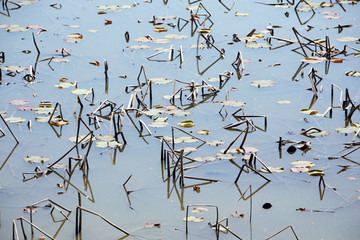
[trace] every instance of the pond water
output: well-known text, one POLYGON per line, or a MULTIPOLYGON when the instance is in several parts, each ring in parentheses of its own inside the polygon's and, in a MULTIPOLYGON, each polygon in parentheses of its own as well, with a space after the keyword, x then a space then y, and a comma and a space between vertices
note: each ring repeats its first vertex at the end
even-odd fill
MULTIPOLYGON (((0 118, 0 127, 3 133, 0 139, 0 239, 11 239, 15 223, 19 237, 23 237, 20 217, 30 221, 29 206, 34 205, 32 223, 56 239, 268 239, 358 239, 360 234, 360 211, 359 136, 360 60, 359 1, 299 2, 208 1, 138 1, 28 1, 20 2, 2 1, 0 24, 1 77, 0 84, 0 110, 9 127, 0 118), (76 145, 68 139, 77 135, 78 126, 80 135, 117 135, 119 147, 107 147, 107 141, 76 145), (57 123, 38 122, 36 117, 51 115, 52 109, 42 114, 36 113, 42 101, 50 101, 53 107, 59 103, 55 116, 60 115, 57 123), (76 235, 76 211, 80 194, 82 209, 81 231, 76 235), (219 236, 208 224, 216 225, 217 211, 219 220, 231 231, 220 231, 219 236), (222 159, 218 154, 232 144, 232 160, 222 159), (168 107, 190 111, 183 116, 167 115, 168 107), (183 97, 172 102, 163 97, 182 89, 183 97), (175 137, 190 137, 190 143, 171 143, 172 130, 175 137), (29 156, 42 156, 50 159, 42 163, 24 161, 29 156), (168 84, 151 84, 145 79, 164 78, 171 80, 168 84), (74 95, 75 83, 78 89, 93 90, 94 95, 74 95), (188 222, 188 235, 185 220, 187 209, 197 222, 188 222), (187 128, 178 126, 182 120, 192 120, 195 125, 187 128), (46 167, 60 159, 59 164, 66 164, 65 169, 46 167), (325 176, 311 176, 306 170, 322 170, 325 176), (100 113, 97 109, 105 100, 112 102, 100 113), (24 66, 27 70, 9 70, 5 66, 24 66), (146 111, 153 108, 164 111, 152 116, 146 111), (10 123, 9 117, 22 117, 21 123, 10 123), (102 217, 123 229, 129 236, 107 223, 102 217), (292 163, 298 160, 307 161, 299 165, 306 168, 299 169, 292 163), (61 78, 70 88, 57 88, 61 78), (52 207, 44 207, 49 201, 35 204, 44 199, 51 199, 52 207), (232 100, 236 106, 223 106, 225 100, 232 100), (168 153, 170 166, 162 156, 163 150, 168 153), (272 167, 273 173, 261 172, 264 167, 272 167), (204 161, 194 161, 195 157, 211 157, 204 161), (191 212, 198 204, 203 205, 199 212, 191 212), (196 99, 186 99, 192 91, 191 86, 196 99), (209 130, 207 135, 198 134, 202 130, 209 130), (287 45, 277 39, 289 39, 287 45), (19 143, 13 138, 9 128, 13 131, 19 143), (158 39, 167 39, 162 43, 154 43, 158 39), (168 144, 160 142, 165 135, 168 144), (315 59, 316 53, 326 58, 315 59), (326 48, 326 36, 331 47, 326 48), (314 59, 320 63, 305 63, 314 59), (35 107, 23 110, 18 107, 35 107), (11 100, 27 100, 19 103, 11 100), (278 235, 270 237, 283 229, 278 235), (273 80, 261 82, 255 80, 273 80)), ((33 239, 49 238, 34 228, 33 239)), ((31 238, 31 226, 23 220, 26 235, 31 238)))

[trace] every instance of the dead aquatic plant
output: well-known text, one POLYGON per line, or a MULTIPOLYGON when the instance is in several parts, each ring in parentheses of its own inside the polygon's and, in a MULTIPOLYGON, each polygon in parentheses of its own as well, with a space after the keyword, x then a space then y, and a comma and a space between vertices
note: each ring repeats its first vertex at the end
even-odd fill
POLYGON ((26 232, 24 226, 24 222, 30 225, 31 229, 31 236, 33 237, 34 233, 34 229, 35 229, 43 234, 47 237, 51 239, 55 239, 57 235, 67 220, 68 220, 71 213, 71 210, 68 209, 57 203, 49 198, 47 198, 26 207, 26 210, 29 211, 30 216, 30 220, 27 219, 23 217, 22 216, 13 221, 12 227, 13 237, 11 238, 15 239, 19 239, 18 229, 17 231, 16 221, 20 221, 22 233, 25 240, 27 238, 26 232), (33 209, 34 209, 38 208, 37 204, 38 205, 45 202, 49 202, 50 203, 44 206, 50 208, 51 208, 50 215, 51 216, 54 223, 58 222, 62 223, 55 234, 55 235, 52 236, 43 230, 33 223, 33 209), (54 210, 56 210, 65 218, 62 220, 55 220, 54 214, 54 210))
MULTIPOLYGON (((2 115, 1 113, 0 116, 0 117, 2 121, 10 132, 13 137, 18 144, 19 142, 13 131, 12 131, 10 127, 5 120, 2 115)), ((7 135, 6 134, 0 127, 0 131, 2 135, 2 137, 7 135)))
POLYGON ((182 81, 177 80, 175 81, 186 85, 182 87, 175 91, 175 88, 173 93, 170 98, 170 102, 171 104, 175 104, 175 96, 179 94, 180 92, 180 101, 182 101, 184 92, 188 91, 189 92, 186 98, 186 100, 193 102, 196 102, 199 97, 199 90, 201 90, 201 95, 202 97, 212 95, 216 95, 219 91, 218 89, 213 86, 208 84, 207 82, 203 80, 201 85, 196 83, 192 80, 191 83, 182 82, 182 81), (209 92, 204 92, 204 90, 206 90, 209 92))
POLYGON ((294 236, 297 240, 299 239, 295 232, 294 228, 290 225, 286 227, 277 232, 270 236, 271 237, 266 238, 266 240, 270 239, 278 235, 287 229, 290 228, 294 236))
POLYGON ((163 62, 169 62, 173 61, 178 58, 180 59, 180 66, 178 67, 182 68, 183 61, 184 61, 182 45, 180 45, 179 49, 174 48, 172 44, 169 49, 164 49, 146 58, 146 59, 150 61, 163 62), (154 58, 159 55, 163 55, 163 53, 168 53, 168 55, 166 59, 164 58, 156 59, 158 58, 154 58), (175 56, 175 52, 178 52, 177 56, 176 54, 175 56))

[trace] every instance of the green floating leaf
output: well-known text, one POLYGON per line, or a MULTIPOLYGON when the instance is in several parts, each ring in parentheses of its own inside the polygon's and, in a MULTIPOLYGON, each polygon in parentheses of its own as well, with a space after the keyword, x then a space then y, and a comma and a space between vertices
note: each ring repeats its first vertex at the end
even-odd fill
POLYGON ((41 156, 28 156, 24 158, 25 161, 31 163, 42 163, 46 162, 50 160, 50 158, 41 156))
MULTIPOLYGON (((74 137, 70 137, 68 140, 74 143, 76 142, 76 136, 72 136, 74 137)), ((79 135, 78 140, 79 141, 83 139, 86 135, 79 135)), ((89 135, 82 141, 86 141, 85 142, 89 140, 91 135, 89 135)), ((93 137, 93 141, 96 140, 96 137, 93 137)), ((102 140, 105 141, 107 140, 104 140, 105 138, 104 139, 101 138, 97 140, 103 139, 102 140)), ((113 137, 111 140, 112 140, 115 138, 113 137)))
POLYGON ((211 131, 207 130, 202 129, 204 130, 199 130, 197 133, 200 135, 208 135, 211 133, 209 132, 211 131))
POLYGON ((322 169, 315 169, 311 170, 308 170, 309 177, 310 176, 316 176, 314 177, 319 176, 324 176, 325 174, 322 169))
POLYGON ((191 120, 184 120, 179 123, 177 124, 181 127, 188 128, 194 127, 195 125, 193 121, 191 120))
POLYGON ((50 118, 50 116, 38 116, 40 117, 36 117, 35 120, 35 121, 42 122, 48 122, 50 118))
POLYGON ((302 109, 301 108, 300 112, 307 115, 312 115, 321 116, 323 115, 319 114, 317 110, 310 109, 306 108, 302 109))
POLYGON ((1 70, 5 71, 18 73, 28 70, 28 68, 27 67, 17 66, 7 66, 5 67, 1 67, 1 70))
POLYGON ((205 156, 203 157, 198 157, 194 158, 195 161, 202 162, 208 162, 216 160, 216 158, 209 156, 205 156))
POLYGON ((153 83, 159 85, 168 84, 174 81, 166 78, 150 78, 149 80, 153 83))
POLYGON ((29 30, 29 29, 25 27, 21 27, 21 26, 14 24, 16 25, 9 25, 9 27, 5 30, 8 32, 24 32, 29 30))
POLYGON ((339 133, 350 134, 352 133, 356 133, 360 128, 360 127, 353 126, 349 126, 347 127, 343 127, 335 128, 335 131, 339 133))
POLYGON ((234 159, 237 157, 232 154, 230 153, 223 154, 225 153, 218 153, 214 156, 216 156, 216 158, 223 160, 229 160, 234 159))
POLYGON ((146 111, 141 112, 148 116, 154 116, 159 115, 165 112, 165 110, 154 108, 148 110, 146 111))
POLYGON ((270 43, 266 42, 261 42, 259 43, 255 41, 248 41, 245 45, 245 47, 252 48, 267 48, 273 46, 270 43))
POLYGON ((53 107, 48 108, 44 108, 43 107, 39 108, 35 108, 34 111, 35 113, 40 114, 53 114, 51 113, 55 110, 54 109, 53 107))
POLYGON ((80 95, 86 95, 91 93, 91 90, 85 89, 80 89, 76 88, 71 91, 73 94, 80 95))
POLYGON ((271 87, 275 85, 276 83, 276 81, 272 80, 257 80, 253 81, 249 84, 252 86, 259 87, 257 88, 264 87, 271 87))
POLYGON ((107 11, 116 12, 120 12, 124 10, 121 10, 119 5, 101 5, 96 7, 98 8, 96 9, 107 11))
POLYGON ((247 13, 237 12, 239 11, 235 12, 235 16, 240 16, 244 17, 249 15, 249 13, 247 13))
POLYGON ((298 160, 296 161, 295 161, 291 163, 294 167, 301 168, 310 168, 314 166, 315 166, 315 164, 309 161, 302 160, 298 160))
POLYGON ((26 119, 19 117, 9 117, 4 119, 6 120, 4 121, 11 123, 21 123, 25 121, 26 121, 26 119))
MULTIPOLYGON (((276 167, 268 166, 268 169, 273 173, 279 173, 284 172, 284 168, 282 167, 276 167)), ((267 173, 271 173, 264 167, 263 167, 259 170, 262 172, 267 173)))
POLYGON ((178 109, 176 110, 172 110, 165 112, 168 114, 172 116, 187 116, 191 114, 192 114, 192 112, 184 110, 178 109))
POLYGON ((318 129, 313 129, 307 130, 303 129, 300 133, 308 137, 321 137, 330 135, 330 132, 325 131, 318 129))
POLYGON ((360 41, 360 38, 356 37, 343 37, 336 39, 337 41, 346 42, 353 42, 360 41))
MULTIPOLYGON (((194 138, 190 136, 185 136, 181 137, 174 137, 174 143, 193 143, 199 141, 199 140, 194 138)), ((172 137, 167 136, 163 136, 163 137, 168 143, 172 143, 172 137)))
POLYGON ((224 106, 239 107, 245 106, 246 104, 245 102, 230 100, 225 100, 227 101, 223 101, 219 103, 224 106))
POLYGON ((95 136, 96 141, 97 140, 106 142, 115 141, 115 137, 111 135, 98 135, 100 136, 95 136))
POLYGON ((173 16, 169 15, 171 16, 159 16, 155 18, 158 20, 163 20, 161 21, 170 20, 174 20, 178 17, 177 16, 173 16))
POLYGON ((122 144, 116 141, 98 141, 100 142, 95 142, 95 144, 93 144, 97 147, 104 148, 116 148, 121 146, 122 144))
POLYGON ((187 217, 183 218, 184 221, 193 222, 202 222, 204 220, 203 217, 187 216, 189 217, 185 218, 187 217))
POLYGON ((70 59, 66 58, 55 58, 51 61, 54 62, 61 63, 65 63, 70 61, 70 59))

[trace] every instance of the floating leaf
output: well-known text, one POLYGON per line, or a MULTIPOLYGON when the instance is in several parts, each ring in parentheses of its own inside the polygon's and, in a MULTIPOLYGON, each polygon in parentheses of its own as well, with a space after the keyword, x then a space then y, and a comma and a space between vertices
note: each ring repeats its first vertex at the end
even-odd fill
POLYGON ((223 160, 229 160, 234 159, 237 157, 232 154, 230 153, 223 154, 225 153, 218 153, 214 156, 216 156, 216 158, 223 160))
POLYGON ((235 213, 232 213, 229 215, 235 218, 244 218, 244 214, 239 214, 236 210, 235 213))
POLYGON ((104 148, 116 148, 121 146, 122 144, 116 141, 98 141, 100 142, 95 142, 95 146, 97 147, 104 148))
POLYGON ((28 70, 28 68, 27 67, 17 66, 7 66, 5 67, 1 67, 1 70, 5 71, 18 73, 28 70))
POLYGON ((52 62, 65 63, 70 61, 70 59, 66 58, 54 58, 52 61, 52 62))
POLYGON ((223 101, 219 103, 224 106, 239 107, 245 106, 246 104, 245 102, 230 100, 225 100, 227 101, 223 101))
POLYGON ((353 71, 351 70, 347 72, 344 74, 347 76, 357 77, 360 77, 360 71, 353 71))
POLYGON ((177 106, 173 105, 166 105, 168 106, 163 106, 164 109, 169 110, 174 110, 178 109, 177 106))
POLYGON ((40 117, 36 117, 35 120, 35 121, 42 122, 48 122, 50 118, 50 116, 38 116, 40 117))
POLYGON ((191 147, 186 147, 184 148, 178 149, 177 151, 179 152, 183 150, 185 154, 186 153, 193 152, 197 150, 197 148, 191 147))
POLYGON ((183 218, 184 221, 193 222, 202 222, 204 220, 203 217, 187 216, 189 217, 185 218, 187 217, 183 218))
POLYGON ((196 125, 194 123, 192 120, 184 120, 179 123, 177 124, 181 127, 188 128, 190 128, 196 125))
POLYGON ((284 168, 282 167, 276 167, 268 166, 268 169, 267 169, 264 167, 261 168, 260 171, 266 173, 271 173, 267 170, 269 169, 272 173, 279 173, 284 172, 284 168))
POLYGON ((290 169, 291 171, 292 172, 297 172, 299 173, 304 172, 308 172, 309 168, 303 167, 295 167, 290 169))
POLYGON ((184 110, 178 109, 176 110, 172 110, 165 112, 168 114, 172 116, 187 116, 191 114, 192 114, 192 112, 184 110))
POLYGON ((301 134, 302 134, 308 137, 321 137, 325 136, 330 135, 330 132, 325 131, 318 129, 312 129, 308 130, 302 129, 301 134))
POLYGON ((321 63, 327 59, 322 57, 317 57, 313 56, 315 57, 307 57, 301 60, 302 62, 309 63, 321 63))
POLYGON ((4 121, 11 123, 21 123, 25 121, 26 121, 26 119, 19 117, 9 117, 4 119, 6 120, 4 121))
MULTIPOLYGON (((74 143, 76 142, 76 136, 72 136, 74 137, 70 137, 68 140, 74 143)), ((86 135, 79 135, 78 137, 78 141, 82 140, 86 135)), ((83 141, 84 142, 86 142, 90 140, 90 136, 92 135, 88 135, 83 141)), ((93 142, 96 138, 97 137, 93 137, 93 142)), ((113 136, 111 140, 115 139, 114 138, 113 136)), ((100 139, 97 139, 101 141, 101 137, 100 139)))
POLYGON ((325 174, 322 169, 314 169, 312 170, 308 170, 309 177, 310 176, 324 176, 325 174))
POLYGON ((51 114, 54 110, 54 108, 52 107, 47 108, 43 107, 39 107, 41 108, 35 108, 34 111, 35 113, 40 114, 51 114))
MULTIPOLYGON (((258 151, 258 149, 254 147, 243 147, 245 151, 245 153, 257 153, 258 151)), ((239 154, 240 149, 236 149, 236 150, 239 154)))
POLYGON ((192 209, 191 212, 195 212, 200 213, 201 212, 208 211, 208 209, 204 207, 196 207, 192 209))
POLYGON ((213 30, 210 28, 202 28, 196 31, 199 33, 203 33, 207 34, 211 32, 213 30))
POLYGON ((169 124, 167 122, 163 121, 155 121, 151 122, 148 126, 158 128, 165 127, 169 124))
POLYGON ((34 24, 30 24, 32 25, 28 25, 24 28, 31 29, 43 29, 44 27, 45 26, 34 24))
MULTIPOLYGON (((239 149, 228 149, 227 154, 238 154, 242 152, 237 150, 239 149)), ((224 153, 226 149, 221 149, 220 152, 223 153, 224 153)))
MULTIPOLYGON (((100 136, 95 136, 95 139, 101 141, 108 142, 115 141, 115 137, 111 135, 98 135, 100 136)), ((85 136, 84 134, 83 136, 85 136)))
POLYGON ((347 127, 343 127, 335 128, 335 131, 339 133, 350 134, 352 133, 356 133, 360 128, 360 127, 353 126, 349 126, 347 127))
POLYGON ((30 106, 24 106, 22 107, 18 107, 17 110, 22 111, 30 111, 34 110, 34 107, 30 106))
POLYGON ((356 181, 358 179, 354 177, 346 177, 349 179, 353 181, 356 181))
POLYGON ((213 140, 215 141, 211 141, 207 142, 208 145, 215 146, 219 146, 225 143, 221 140, 213 140))
POLYGON ((240 16, 244 17, 249 15, 249 13, 247 13, 237 12, 239 11, 235 12, 235 16, 240 16))
POLYGON ((261 42, 259 43, 255 41, 248 41, 245 45, 245 47, 252 48, 268 48, 272 46, 270 43, 266 42, 261 42))
POLYGON ((166 39, 185 39, 189 37, 187 35, 175 34, 168 34, 163 37, 166 39))
POLYGON ((50 158, 41 156, 26 156, 28 157, 24 158, 25 161, 31 163, 40 163, 44 164, 42 163, 46 162, 50 160, 50 158))
POLYGON ((166 84, 168 84, 174 81, 166 78, 150 78, 149 80, 153 83, 159 85, 166 84))
POLYGON ((146 111, 141 112, 148 116, 154 116, 159 115, 165 112, 164 110, 160 109, 153 108, 146 111))
POLYGON ((7 112, 3 110, 0 110, 0 116, 1 114, 4 118, 7 114, 7 112))
POLYGON ((198 157, 194 158, 195 161, 202 162, 208 162, 216 160, 216 158, 209 156, 205 156, 203 157, 198 157))
MULTIPOLYGON (((173 95, 164 95, 163 98, 168 100, 172 98, 173 95)), ((174 99, 180 99, 180 94, 179 96, 178 94, 174 96, 174 99)))
POLYGON ((315 166, 315 164, 309 161, 302 160, 298 160, 296 161, 295 161, 291 163, 294 167, 301 168, 310 168, 314 166, 315 166))
POLYGON ((317 110, 310 109, 306 108, 302 109, 301 108, 300 112, 307 115, 312 115, 321 116, 321 114, 319 114, 317 110))
POLYGON ((272 80, 255 80, 251 82, 250 85, 253 86, 260 88, 261 87, 271 87, 275 85, 276 83, 276 81, 272 80))
POLYGON ((53 117, 50 123, 52 124, 50 125, 59 126, 67 125, 69 124, 68 120, 64 119, 62 119, 59 117, 53 118, 55 117, 53 117))
POLYGON ((201 130, 197 132, 199 135, 209 135, 210 133, 210 131, 208 130, 201 130))
POLYGON ((14 24, 10 24, 7 28, 6 31, 9 32, 24 32, 29 30, 28 28, 19 26, 19 25, 14 24))
POLYGON ((86 89, 80 89, 76 88, 71 91, 73 94, 80 95, 86 95, 91 93, 93 91, 86 89))
POLYGON ((166 32, 169 30, 164 27, 156 27, 152 30, 159 33, 162 32, 166 32))
POLYGON ((279 104, 289 104, 292 102, 288 100, 280 100, 276 102, 279 104))
POLYGON ((14 105, 24 105, 29 104, 29 101, 25 100, 13 100, 9 101, 9 104, 14 105))
POLYGON ((60 89, 67 88, 69 88, 75 86, 75 84, 71 82, 60 82, 59 84, 53 85, 56 87, 60 89))
POLYGON ((160 228, 161 226, 161 224, 159 223, 147 223, 143 226, 146 228, 160 228))
POLYGON ((360 41, 360 38, 354 37, 343 37, 336 39, 337 41, 346 42, 353 42, 360 41))
POLYGON ((132 46, 128 46, 128 48, 133 49, 148 49, 151 47, 148 45, 130 45, 132 46))

